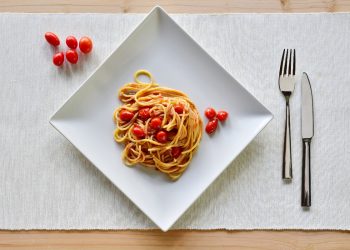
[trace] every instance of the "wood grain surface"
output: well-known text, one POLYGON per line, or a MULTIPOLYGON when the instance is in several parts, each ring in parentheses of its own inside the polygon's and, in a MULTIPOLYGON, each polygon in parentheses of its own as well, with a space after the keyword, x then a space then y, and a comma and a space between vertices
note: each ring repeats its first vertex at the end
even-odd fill
POLYGON ((342 232, 324 232, 272 231, 171 231, 164 233, 157 230, 151 231, 72 231, 66 232, 58 231, 0 232, 0 249, 21 249, 26 250, 39 249, 62 250, 78 250, 76 249, 89 250, 97 249, 109 250, 116 249, 131 250, 142 249, 147 250, 176 249, 180 250, 189 249, 213 250, 217 249, 244 250, 327 250, 350 250, 350 233, 342 232))
MULTIPOLYGON (((138 249, 154 250, 165 249, 206 249, 275 250, 350 250, 350 232, 330 231, 194 231, 181 230, 164 233, 158 230, 144 231, 20 231, 5 231, 0 231, 0 249, 21 249, 30 250, 34 249, 69 250, 81 249, 85 250, 96 249, 100 250, 119 249, 133 250, 138 249)), ((0 0, 0 12, 63 12, 67 13, 74 12, 147 12, 155 5, 160 5, 171 13, 212 13, 247 12, 251 13, 280 12, 350 12, 350 0, 237 0, 233 1, 223 0, 147 0, 30 0, 0 0)))
POLYGON ((129 12, 148 12, 154 5, 160 5, 165 8, 168 12, 175 13, 213 13, 236 12, 323 12, 350 11, 350 0, 230 0, 164 0, 75 0, 0 0, 0 12, 129 12))

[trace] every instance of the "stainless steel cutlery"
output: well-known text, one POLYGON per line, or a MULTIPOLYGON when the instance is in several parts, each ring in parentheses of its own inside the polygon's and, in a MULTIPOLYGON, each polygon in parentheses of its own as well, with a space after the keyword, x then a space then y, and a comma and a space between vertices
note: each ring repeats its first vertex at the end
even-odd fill
POLYGON ((311 165, 310 152, 311 140, 314 134, 314 124, 313 99, 311 85, 307 74, 304 72, 302 76, 301 85, 302 99, 301 110, 302 132, 303 149, 302 172, 302 182, 301 205, 304 207, 311 207, 311 165))
MULTIPOLYGON (((311 143, 314 133, 314 122, 313 99, 310 81, 308 76, 304 71, 301 81, 301 112, 302 150, 303 154, 302 159, 302 178, 301 201, 301 206, 306 207, 311 207, 311 160, 310 149, 311 143)), ((295 80, 296 64, 296 55, 295 50, 289 49, 284 49, 280 65, 279 78, 279 86, 280 90, 285 97, 286 105, 285 127, 283 152, 282 171, 282 179, 292 179, 293 177, 292 169, 291 138, 290 113, 290 107, 289 102, 295 87, 296 79, 295 80)))
POLYGON ((282 165, 282 179, 292 179, 292 167, 291 144, 291 139, 290 116, 290 108, 289 101, 292 94, 294 90, 296 79, 295 81, 296 59, 295 50, 284 49, 283 52, 280 66, 279 77, 279 87, 281 91, 285 98, 286 104, 286 116, 284 138, 283 160, 282 165))

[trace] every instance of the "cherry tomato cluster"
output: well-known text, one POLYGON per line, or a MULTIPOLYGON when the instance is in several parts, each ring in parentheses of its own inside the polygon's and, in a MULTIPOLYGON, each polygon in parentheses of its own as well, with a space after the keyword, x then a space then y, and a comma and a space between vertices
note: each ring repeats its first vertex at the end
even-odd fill
MULTIPOLYGON (((132 128, 133 135, 139 139, 142 139, 146 137, 146 134, 154 135, 154 138, 160 143, 166 143, 170 139, 171 139, 176 135, 177 131, 176 129, 171 131, 166 131, 162 129, 163 118, 159 116, 152 114, 149 107, 144 107, 134 113, 130 111, 124 109, 119 112, 120 119, 124 122, 129 122, 135 118, 145 121, 151 118, 149 122, 149 131, 146 131, 137 124, 135 123, 132 128)), ((182 152, 182 147, 173 147, 171 150, 171 154, 174 158, 178 158, 182 152)), ((182 114, 184 111, 184 106, 181 104, 175 104, 174 107, 174 111, 179 114, 182 114)))
MULTIPOLYGON (((76 50, 79 44, 79 48, 81 52, 85 54, 90 53, 93 47, 93 45, 92 41, 89 37, 85 36, 80 39, 78 44, 78 40, 73 36, 68 36, 66 39, 66 45, 67 45, 69 49, 67 50, 65 54, 61 52, 56 53, 53 57, 53 61, 54 65, 59 66, 63 65, 64 61, 64 57, 66 57, 67 61, 71 63, 71 64, 75 64, 77 63, 79 58, 78 54, 76 50)), ((45 34, 45 38, 48 43, 56 47, 60 45, 60 40, 57 35, 51 32, 46 32, 45 34)))
POLYGON ((216 130, 218 126, 218 121, 223 122, 227 120, 228 116, 228 112, 224 111, 220 111, 216 112, 214 108, 207 108, 205 111, 205 115, 209 120, 207 124, 205 129, 208 134, 213 134, 216 130))

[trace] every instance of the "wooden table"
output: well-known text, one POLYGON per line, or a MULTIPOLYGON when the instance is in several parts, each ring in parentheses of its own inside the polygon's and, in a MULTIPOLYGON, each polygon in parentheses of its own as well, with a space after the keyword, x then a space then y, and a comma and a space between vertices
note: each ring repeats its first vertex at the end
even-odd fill
MULTIPOLYGON (((155 250, 167 248, 172 249, 239 249, 243 250, 250 249, 274 249, 278 250, 301 249, 315 249, 319 250, 337 249, 350 250, 350 232, 320 231, 196 231, 181 230, 164 233, 158 230, 142 231, 125 231, 0 231, 0 249, 52 249, 68 250, 81 249, 87 250, 92 249, 150 249, 155 250)), ((182 0, 128 0, 30 0, 0 0, 0 12, 7 12, 143 12, 147 12, 155 5, 162 5, 169 13, 197 13, 252 12, 350 12, 350 0, 237 0, 233 1, 223 0, 194 0, 190 1, 182 0)))

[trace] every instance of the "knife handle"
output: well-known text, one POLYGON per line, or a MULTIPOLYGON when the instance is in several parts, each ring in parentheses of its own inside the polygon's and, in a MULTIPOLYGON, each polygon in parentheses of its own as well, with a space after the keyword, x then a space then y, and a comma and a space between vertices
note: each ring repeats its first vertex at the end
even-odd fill
POLYGON ((282 178, 285 179, 292 179, 292 166, 291 147, 291 139, 290 120, 290 112, 289 99, 290 98, 286 99, 286 120, 285 124, 284 143, 283 157, 282 170, 282 178))
POLYGON ((301 202, 301 206, 306 207, 310 207, 311 205, 311 170, 310 151, 311 139, 303 139, 303 152, 302 173, 302 185, 301 202))

